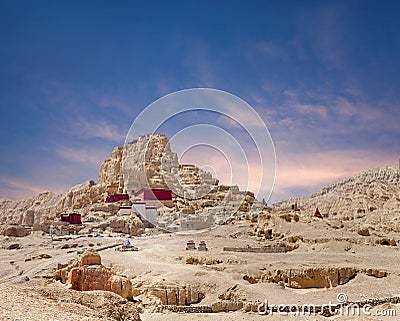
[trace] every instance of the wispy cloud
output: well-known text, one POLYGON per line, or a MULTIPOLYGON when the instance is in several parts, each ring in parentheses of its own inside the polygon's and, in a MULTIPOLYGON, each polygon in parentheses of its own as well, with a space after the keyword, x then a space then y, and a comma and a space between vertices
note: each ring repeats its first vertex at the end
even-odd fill
POLYGON ((32 182, 14 179, 8 178, 0 178, 0 197, 7 199, 20 199, 31 196, 39 194, 44 192, 51 191, 56 193, 60 193, 66 190, 66 186, 60 186, 56 185, 52 186, 42 186, 34 184, 32 182))
MULTIPOLYGON (((400 134, 400 127, 399 125, 400 113, 399 103, 393 103, 390 105, 385 101, 371 103, 363 97, 346 97, 338 95, 328 94, 324 94, 324 90, 312 92, 295 89, 289 89, 284 91, 286 98, 280 107, 273 111, 267 106, 261 111, 262 115, 268 119, 268 125, 272 127, 274 133, 286 140, 290 140, 289 137, 293 137, 292 141, 298 143, 302 138, 306 138, 310 144, 313 139, 310 135, 311 129, 315 134, 315 138, 329 138, 330 141, 334 140, 339 141, 344 138, 347 140, 351 139, 354 141, 365 140, 367 134, 372 142, 388 132, 400 134)), ((392 135, 387 137, 391 139, 392 135)))
POLYGON ((126 134, 127 133, 123 133, 117 125, 111 124, 104 120, 95 120, 91 121, 83 118, 79 118, 75 124, 75 128, 80 131, 85 138, 100 138, 116 142, 123 142, 125 138, 126 134))
POLYGON ((108 156, 106 152, 101 150, 93 149, 78 149, 72 148, 62 147, 56 151, 59 155, 65 160, 77 163, 81 163, 89 165, 94 165, 99 167, 102 161, 108 156))
POLYGON ((399 106, 393 108, 388 108, 384 102, 381 103, 381 107, 379 104, 372 106, 364 101, 351 102, 347 99, 343 97, 337 97, 334 102, 333 108, 340 117, 353 117, 354 124, 360 128, 364 128, 387 129, 400 131, 399 118, 400 120, 400 110, 399 106), (393 113, 389 111, 393 109, 393 113))
POLYGON ((392 165, 396 163, 397 158, 397 154, 379 150, 333 150, 331 151, 308 151, 293 153, 289 151, 282 151, 278 152, 277 163, 277 172, 276 183, 274 193, 274 198, 296 196, 291 194, 294 189, 315 192, 325 185, 356 174, 371 168, 386 165, 392 165))
POLYGON ((307 104, 296 104, 292 106, 294 110, 294 111, 302 115, 318 116, 321 118, 326 118, 328 113, 328 110, 326 106, 315 104, 317 105, 307 104))

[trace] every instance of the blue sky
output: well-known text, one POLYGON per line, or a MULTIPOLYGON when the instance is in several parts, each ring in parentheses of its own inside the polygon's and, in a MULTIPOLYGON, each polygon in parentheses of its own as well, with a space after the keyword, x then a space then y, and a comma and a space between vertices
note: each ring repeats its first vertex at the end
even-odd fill
POLYGON ((102 160, 108 157, 114 146, 122 145, 130 125, 143 108, 164 95, 184 88, 209 87, 227 91, 240 97, 253 106, 267 124, 275 144, 277 159, 277 178, 272 200, 295 195, 306 195, 333 181, 375 166, 397 163, 399 157, 400 121, 400 19, 400 4, 395 1, 76 1, 0 1, 0 150, 0 197, 20 198, 48 190, 60 192, 75 184, 91 179, 97 180, 98 168, 102 160))

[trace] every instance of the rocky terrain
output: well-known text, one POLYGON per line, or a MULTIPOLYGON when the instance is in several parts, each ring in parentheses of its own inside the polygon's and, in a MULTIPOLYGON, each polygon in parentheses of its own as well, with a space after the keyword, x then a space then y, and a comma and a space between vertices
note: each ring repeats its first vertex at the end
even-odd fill
POLYGON ((323 216, 336 225, 345 224, 347 228, 352 230, 369 227, 387 232, 393 231, 400 232, 400 169, 389 166, 384 166, 378 168, 372 169, 354 176, 322 188, 318 193, 313 194, 307 198, 294 198, 274 204, 274 208, 278 211, 287 212, 293 204, 297 203, 303 216, 311 216, 317 207, 323 216))
MULTIPOLYGON (((60 195, 48 193, 17 201, 0 199, 0 288, 4 298, 0 302, 0 320, 11 320, 166 320, 260 320, 266 317, 257 313, 257 306, 266 299, 270 304, 300 307, 305 304, 315 304, 320 311, 312 316, 312 320, 398 320, 400 313, 400 269, 398 264, 400 247, 400 169, 387 166, 376 168, 328 186, 307 198, 294 198, 269 206, 256 200, 251 191, 240 191, 237 187, 220 185, 217 179, 193 165, 178 164, 176 155, 169 148, 168 139, 162 135, 143 136, 126 147, 117 147, 101 167, 97 184, 92 181, 81 184, 60 195), (221 219, 216 228, 189 235, 164 233, 148 226, 134 215, 118 216, 119 203, 103 203, 109 193, 136 190, 145 186, 161 188, 170 187, 173 191, 173 207, 159 207, 159 212, 165 221, 175 222, 176 217, 211 214, 221 219), (83 223, 73 235, 60 236, 50 232, 64 227, 57 219, 61 213, 73 210, 80 211, 83 223), (330 314, 321 307, 328 302, 360 305, 371 304, 370 314, 347 315, 338 306, 330 314), (127 241, 127 235, 139 251, 119 252, 114 249, 127 241), (197 249, 187 250, 186 242, 193 239, 197 249), (206 243, 207 251, 198 250, 200 240, 206 243), (323 218, 312 216, 317 206, 323 218), (347 301, 338 301, 345 296, 347 301)), ((270 320, 289 320, 275 310, 270 320)), ((311 320, 306 316, 289 317, 294 320, 311 320)))

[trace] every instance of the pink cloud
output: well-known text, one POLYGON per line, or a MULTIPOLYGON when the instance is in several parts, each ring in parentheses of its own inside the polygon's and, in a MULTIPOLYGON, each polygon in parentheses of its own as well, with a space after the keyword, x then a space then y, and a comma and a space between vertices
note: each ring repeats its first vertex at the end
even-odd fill
MULTIPOLYGON (((276 173, 275 184, 273 189, 272 200, 277 201, 285 198, 294 197, 293 191, 302 191, 304 196, 320 190, 323 186, 357 174, 369 169, 385 165, 393 165, 397 163, 397 154, 374 150, 356 150, 306 151, 298 153, 292 152, 280 144, 280 150, 277 155, 276 173)), ((272 168, 265 167, 263 174, 260 165, 260 163, 250 157, 249 164, 235 164, 235 168, 239 170, 239 175, 231 174, 231 167, 235 160, 227 160, 220 156, 206 153, 198 153, 200 154, 186 155, 183 160, 186 163, 192 163, 201 167, 205 165, 210 165, 221 183, 229 185, 238 185, 242 190, 247 189, 254 192, 258 191, 258 199, 267 198, 270 192, 270 186, 260 186, 260 178, 262 174, 267 175, 273 175, 272 168)))
POLYGON ((361 150, 334 150, 326 152, 306 152, 293 154, 289 152, 283 152, 278 154, 277 173, 275 188, 275 192, 286 197, 297 195, 285 195, 285 191, 292 189, 297 189, 312 190, 316 192, 325 185, 359 173, 372 168, 385 165, 396 164, 397 154, 379 151, 361 150))
POLYGON ((66 186, 46 186, 46 187, 33 184, 31 182, 13 179, 7 178, 0 178, 0 197, 8 199, 20 199, 31 196, 39 194, 44 192, 51 191, 56 193, 60 193, 64 192, 67 188, 66 186))
POLYGON ((105 151, 97 150, 92 150, 84 149, 86 150, 63 147, 56 152, 66 160, 74 162, 83 163, 99 167, 102 161, 108 157, 108 155, 105 151))
POLYGON ((237 157, 237 155, 230 152, 228 147, 221 152, 211 148, 205 148, 201 147, 192 152, 186 153, 180 158, 179 163, 194 164, 200 168, 208 169, 211 168, 213 173, 219 180, 220 184, 229 185, 238 185, 241 190, 247 190, 262 194, 269 194, 272 184, 274 172, 273 167, 274 164, 264 164, 264 173, 262 169, 260 158, 254 155, 254 151, 246 155, 247 163, 241 158, 237 157), (270 179, 263 182, 268 182, 270 186, 262 186, 262 174, 267 175, 270 179))
POLYGON ((399 128, 399 116, 400 118, 399 108, 392 108, 396 113, 391 113, 385 108, 379 108, 379 106, 371 106, 367 104, 361 103, 353 103, 342 97, 338 97, 335 102, 334 108, 339 115, 343 117, 357 117, 359 124, 359 126, 363 127, 374 128, 382 128, 398 130, 399 128))

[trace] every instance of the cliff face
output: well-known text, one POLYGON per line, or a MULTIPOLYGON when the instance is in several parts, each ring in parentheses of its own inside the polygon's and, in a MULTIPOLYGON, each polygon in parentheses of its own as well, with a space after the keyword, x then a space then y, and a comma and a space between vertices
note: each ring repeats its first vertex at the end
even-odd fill
POLYGON ((98 178, 98 184, 102 186, 117 187, 130 193, 145 188, 168 188, 164 178, 169 174, 172 175, 178 171, 179 164, 176 153, 171 152, 168 139, 165 135, 154 134, 156 135, 145 135, 125 146, 115 148, 110 158, 104 161, 101 165, 98 178))
POLYGON ((124 148, 122 147, 115 147, 110 157, 101 164, 98 177, 98 184, 104 186, 120 186, 120 176, 122 169, 122 159, 124 148))
POLYGON ((129 192, 140 190, 142 188, 168 188, 166 181, 166 177, 176 172, 179 165, 177 155, 171 151, 169 144, 168 138, 164 135, 155 134, 142 136, 136 141, 125 146, 122 161, 122 173, 124 185, 124 189, 129 192))

